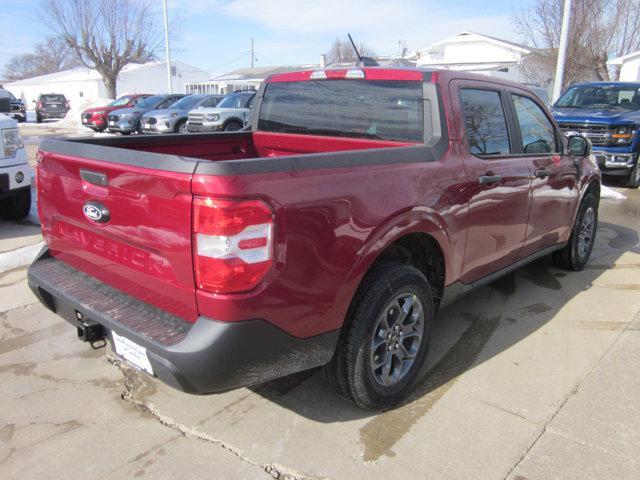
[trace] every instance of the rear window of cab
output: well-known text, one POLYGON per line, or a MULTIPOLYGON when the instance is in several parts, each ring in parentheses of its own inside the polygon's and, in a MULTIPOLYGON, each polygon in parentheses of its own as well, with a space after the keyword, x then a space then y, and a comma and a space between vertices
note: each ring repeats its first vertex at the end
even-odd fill
POLYGON ((258 121, 258 130, 272 132, 374 139, 416 143, 423 142, 423 116, 422 83, 418 81, 374 80, 312 80, 310 81, 268 83, 265 88, 258 121))

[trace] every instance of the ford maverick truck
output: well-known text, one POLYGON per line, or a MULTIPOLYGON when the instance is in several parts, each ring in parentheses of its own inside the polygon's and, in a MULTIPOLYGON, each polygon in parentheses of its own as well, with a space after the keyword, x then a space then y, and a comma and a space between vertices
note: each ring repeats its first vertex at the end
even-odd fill
POLYGON ((640 82, 593 82, 573 85, 562 95, 553 107, 552 111, 561 129, 566 132, 576 132, 590 139, 593 145, 593 153, 601 169, 603 175, 620 178, 628 188, 638 188, 640 184, 639 154, 640 150, 640 82))
POLYGON ((333 388, 345 398, 367 409, 394 406, 409 393, 425 358, 438 308, 464 293, 549 253, 560 267, 580 271, 588 261, 596 232, 601 173, 590 157, 590 143, 580 135, 564 137, 548 111, 526 86, 458 72, 367 67, 279 73, 268 78, 256 95, 251 130, 237 132, 60 140, 45 139, 40 146, 37 174, 38 205, 46 247, 28 269, 29 284, 42 303, 72 324, 81 339, 93 342, 108 340, 119 357, 176 388, 191 393, 212 393, 252 385, 322 365, 333 388))

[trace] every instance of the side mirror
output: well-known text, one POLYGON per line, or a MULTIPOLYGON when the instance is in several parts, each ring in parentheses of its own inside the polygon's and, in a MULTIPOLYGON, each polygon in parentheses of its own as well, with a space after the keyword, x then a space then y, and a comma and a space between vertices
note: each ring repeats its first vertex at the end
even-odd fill
POLYGON ((588 156, 591 152, 591 142, 586 138, 580 135, 574 135, 568 135, 568 147, 570 155, 583 156, 588 156))

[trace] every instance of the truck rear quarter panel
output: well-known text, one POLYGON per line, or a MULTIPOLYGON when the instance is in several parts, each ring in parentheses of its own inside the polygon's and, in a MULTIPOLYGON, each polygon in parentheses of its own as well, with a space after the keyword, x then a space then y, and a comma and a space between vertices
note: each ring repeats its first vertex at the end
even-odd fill
POLYGON ((354 294, 365 273, 381 252, 394 241, 409 233, 424 232, 435 238, 444 254, 447 267, 445 284, 455 280, 460 271, 466 237, 465 227, 467 196, 466 175, 459 159, 448 150, 437 160, 429 161, 425 151, 425 161, 407 163, 402 161, 402 148, 388 151, 388 163, 344 168, 333 165, 329 168, 292 170, 257 174, 220 176, 196 174, 193 178, 192 187, 194 195, 235 196, 262 198, 272 205, 276 213, 276 230, 275 266, 257 290, 245 294, 219 295, 198 291, 197 301, 200 314, 221 320, 232 321, 240 319, 263 318, 297 337, 307 337, 340 328, 354 294))

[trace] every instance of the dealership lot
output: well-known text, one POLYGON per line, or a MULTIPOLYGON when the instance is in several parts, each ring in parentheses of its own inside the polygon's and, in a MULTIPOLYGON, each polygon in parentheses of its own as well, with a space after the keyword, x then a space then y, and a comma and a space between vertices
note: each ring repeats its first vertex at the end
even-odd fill
MULTIPOLYGON (((535 479, 540 478, 637 478, 640 471, 640 382, 637 370, 640 360, 640 191, 615 188, 628 197, 624 201, 601 200, 599 230, 591 262, 583 272, 569 273, 555 268, 546 259, 530 265, 466 297, 441 312, 424 378, 409 404, 382 414, 367 413, 337 399, 327 386, 321 371, 314 370, 256 387, 213 396, 196 397, 180 393, 108 358, 108 349, 95 350, 76 340, 73 328, 38 304, 26 285, 26 265, 0 270, 0 419, 0 474, 5 478, 36 478, 44 476, 72 478, 264 478, 319 478, 348 479, 400 477, 413 478, 535 479)), ((41 241, 37 225, 5 222, 0 223, 0 255, 8 258, 41 241)), ((32 159, 39 139, 51 133, 47 128, 25 126, 21 130, 32 159)))

